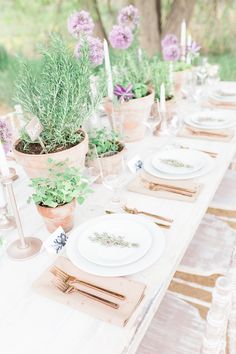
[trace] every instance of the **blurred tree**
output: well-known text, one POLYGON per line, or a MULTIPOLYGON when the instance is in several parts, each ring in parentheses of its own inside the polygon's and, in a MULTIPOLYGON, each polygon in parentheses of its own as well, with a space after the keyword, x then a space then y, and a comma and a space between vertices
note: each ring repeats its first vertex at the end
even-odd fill
POLYGON ((171 8, 167 16, 165 23, 164 28, 162 28, 162 35, 164 35, 167 33, 173 33, 177 35, 179 35, 181 23, 184 18, 187 24, 189 23, 193 13, 194 7, 196 0, 173 0, 172 3, 171 8))

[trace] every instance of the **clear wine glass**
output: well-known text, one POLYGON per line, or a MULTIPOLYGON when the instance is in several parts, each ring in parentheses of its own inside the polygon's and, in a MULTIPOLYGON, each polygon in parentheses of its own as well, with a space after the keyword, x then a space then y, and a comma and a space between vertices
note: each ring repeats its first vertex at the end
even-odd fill
POLYGON ((151 114, 148 119, 144 124, 148 127, 148 135, 150 136, 154 135, 157 128, 160 124, 161 120, 160 121, 160 117, 158 113, 158 103, 156 102, 155 101, 151 114))
POLYGON ((112 191, 111 203, 114 205, 119 206, 123 201, 123 191, 124 187, 127 183, 130 175, 126 164, 125 161, 124 156, 123 156, 118 164, 112 168, 108 169, 108 167, 106 159, 106 155, 105 153, 102 157, 102 164, 101 162, 103 172, 102 173, 102 181, 104 186, 111 191, 112 191))

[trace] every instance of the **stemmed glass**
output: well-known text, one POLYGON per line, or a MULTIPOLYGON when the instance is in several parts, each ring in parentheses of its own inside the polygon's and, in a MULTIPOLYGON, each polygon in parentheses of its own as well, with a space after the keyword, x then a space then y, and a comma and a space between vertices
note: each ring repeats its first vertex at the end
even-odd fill
POLYGON ((160 124, 161 120, 159 115, 158 112, 158 104, 156 101, 154 104, 153 111, 146 122, 144 123, 148 128, 149 134, 147 135, 152 136, 154 134, 155 134, 156 129, 160 124))
MULTIPOLYGON (((84 178, 85 176, 89 182, 90 186, 97 182, 101 181, 102 171, 101 165, 99 160, 96 146, 93 144, 89 144, 89 150, 86 156, 85 163, 85 167, 83 171, 84 178)), ((94 194, 91 194, 93 195, 89 196, 84 206, 84 209, 86 218, 89 217, 93 217, 101 215, 104 213, 104 208, 101 204, 97 203, 94 203, 94 194)))
POLYGON ((102 169, 102 181, 104 186, 111 191, 112 191, 112 195, 111 200, 112 207, 116 207, 115 206, 119 207, 123 201, 123 199, 122 192, 124 187, 127 183, 130 175, 126 164, 124 156, 122 156, 120 161, 115 165, 114 166, 108 165, 106 158, 107 156, 105 153, 102 157, 101 161, 102 169))
POLYGON ((158 135, 161 136, 170 136, 172 135, 172 131, 169 129, 168 124, 168 119, 167 112, 165 111, 161 111, 160 108, 159 102, 157 101, 158 112, 159 116, 160 128, 158 131, 158 135))

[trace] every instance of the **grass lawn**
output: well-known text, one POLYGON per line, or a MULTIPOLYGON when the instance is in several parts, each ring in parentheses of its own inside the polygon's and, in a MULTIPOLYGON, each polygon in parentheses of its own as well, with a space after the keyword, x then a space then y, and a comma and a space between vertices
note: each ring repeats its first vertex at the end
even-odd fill
POLYGON ((223 55, 213 55, 209 56, 209 61, 212 63, 218 63, 220 66, 220 74, 221 80, 226 81, 236 81, 236 55, 232 54, 225 54, 223 55))

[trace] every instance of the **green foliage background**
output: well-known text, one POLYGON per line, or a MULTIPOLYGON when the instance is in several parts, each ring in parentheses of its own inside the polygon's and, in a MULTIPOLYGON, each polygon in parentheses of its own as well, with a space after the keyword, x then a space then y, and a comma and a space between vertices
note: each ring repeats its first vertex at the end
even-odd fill
MULTIPOLYGON (((68 41, 69 45, 73 46, 76 42, 67 32, 67 19, 69 14, 75 10, 88 9, 96 22, 96 12, 93 0, 0 0, 0 104, 13 105, 12 98, 14 95, 14 81, 18 73, 19 67, 19 58, 26 56, 36 71, 39 64, 37 46, 46 40, 50 32, 62 32, 68 41)), ((221 69, 221 78, 224 80, 236 80, 236 6, 236 0, 196 0, 194 12, 190 25, 190 30, 194 39, 202 44, 202 53, 209 55, 211 62, 219 62, 221 69)), ((111 15, 112 11, 116 15, 116 11, 122 6, 122 1, 116 1, 99 0, 100 8, 107 30, 115 22, 111 15), (112 3, 112 10, 108 7, 112 3)), ((173 0, 162 0, 162 16, 163 24, 165 24, 165 17, 173 0)))

